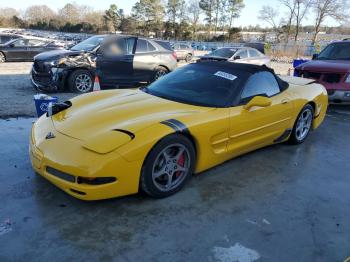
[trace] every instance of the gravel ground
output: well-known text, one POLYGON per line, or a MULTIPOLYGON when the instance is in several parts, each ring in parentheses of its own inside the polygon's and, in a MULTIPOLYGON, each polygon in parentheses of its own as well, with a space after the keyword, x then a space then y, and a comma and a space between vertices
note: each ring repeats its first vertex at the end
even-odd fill
MULTIPOLYGON (((29 74, 32 63, 4 63, 0 65, 0 90, 1 94, 0 99, 0 118, 18 117, 19 116, 26 117, 35 116, 35 108, 33 98, 34 94, 38 93, 31 84, 29 74)), ((278 74, 287 74, 288 70, 291 66, 290 64, 272 62, 271 65, 278 74)), ((64 101, 78 94, 65 92, 67 93, 59 93, 51 94, 58 97, 60 101, 64 101)), ((183 66, 185 64, 180 62, 179 66, 183 66)))
MULTIPOLYGON (((39 92, 32 86, 29 75, 32 63, 15 63, 6 63, 0 64, 0 90, 1 94, 0 99, 0 118, 5 118, 21 116, 35 116, 35 108, 33 99, 33 95, 39 92)), ((77 94, 71 93, 59 93, 53 94, 59 98, 59 100, 66 100, 76 95, 77 94)))

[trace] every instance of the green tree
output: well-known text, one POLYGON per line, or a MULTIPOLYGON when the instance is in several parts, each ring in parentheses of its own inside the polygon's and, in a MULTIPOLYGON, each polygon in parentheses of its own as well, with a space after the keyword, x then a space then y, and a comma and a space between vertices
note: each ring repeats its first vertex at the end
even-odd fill
POLYGON ((130 34, 136 34, 137 30, 137 25, 136 20, 132 17, 124 17, 121 22, 120 26, 120 30, 125 33, 130 34))
POLYGON ((209 40, 212 28, 213 19, 215 8, 216 0, 200 0, 199 5, 199 6, 203 11, 205 14, 205 21, 207 22, 208 28, 208 38, 209 40))
POLYGON ((157 37, 161 36, 162 31, 163 27, 163 22, 165 11, 164 7, 161 2, 161 0, 139 0, 139 2, 136 2, 132 9, 132 14, 134 18, 138 20, 139 24, 138 27, 144 35, 149 36, 152 31, 157 37))
POLYGON ((182 14, 184 10, 183 9, 182 7, 185 5, 185 1, 183 0, 168 0, 166 7, 166 13, 168 17, 168 21, 169 21, 171 26, 172 26, 172 35, 176 40, 177 36, 177 33, 176 35, 177 29, 176 31, 177 26, 176 24, 177 20, 181 19, 182 14))
POLYGON ((119 30, 120 25, 123 18, 124 18, 124 14, 123 9, 118 9, 118 8, 115 4, 111 4, 109 9, 105 11, 105 13, 104 17, 107 28, 107 30, 111 31, 115 31, 119 30))
POLYGON ((242 10, 245 6, 244 1, 242 0, 228 0, 227 3, 227 11, 229 18, 229 28, 232 28, 233 24, 233 19, 237 18, 239 17, 242 10))
POLYGON ((192 31, 192 39, 196 40, 197 38, 196 34, 198 26, 199 20, 202 10, 199 6, 199 0, 191 0, 188 7, 189 21, 191 25, 192 31))

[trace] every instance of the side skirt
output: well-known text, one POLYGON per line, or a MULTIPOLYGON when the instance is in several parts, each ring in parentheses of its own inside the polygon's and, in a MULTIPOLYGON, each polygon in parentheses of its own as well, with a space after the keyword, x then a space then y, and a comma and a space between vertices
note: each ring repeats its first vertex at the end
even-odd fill
POLYGON ((275 138, 274 143, 282 142, 283 141, 291 134, 292 130, 291 128, 287 129, 286 129, 282 135, 276 139, 275 138))

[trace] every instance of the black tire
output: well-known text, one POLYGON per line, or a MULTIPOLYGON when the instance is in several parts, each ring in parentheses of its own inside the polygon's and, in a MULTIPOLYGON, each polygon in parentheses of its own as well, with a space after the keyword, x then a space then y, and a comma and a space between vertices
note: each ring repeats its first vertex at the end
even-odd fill
MULTIPOLYGON (((157 198, 167 197, 174 194, 180 190, 191 177, 194 171, 195 163, 195 150, 193 145, 191 141, 186 137, 182 135, 177 134, 173 134, 165 137, 156 144, 150 152, 144 162, 143 167, 141 173, 140 182, 140 186, 141 190, 150 196, 157 198), (186 157, 189 161, 187 168, 187 171, 184 172, 183 177, 178 177, 178 173, 176 173, 176 168, 166 174, 162 175, 157 178, 153 178, 154 170, 157 165, 158 164, 154 161, 158 161, 165 150, 172 150, 172 146, 180 146, 188 149, 181 154, 185 155, 186 153, 186 157), (157 182, 156 179, 162 179, 167 184, 164 178, 168 178, 170 176, 172 177, 171 182, 174 178, 174 180, 181 179, 177 184, 175 183, 174 187, 160 189, 161 184, 157 182)), ((163 166, 167 166, 167 162, 163 160, 164 164, 163 166)), ((170 158, 170 164, 171 166, 172 160, 176 158, 170 158)), ((188 160, 184 160, 183 166, 185 166, 184 162, 188 160)))
POLYGON ((6 62, 6 58, 4 54, 1 52, 0 53, 0 63, 2 63, 6 62))
POLYGON ((185 58, 185 60, 188 64, 192 59, 192 54, 187 54, 185 58))
POLYGON ((68 79, 68 85, 69 89, 71 92, 80 93, 87 93, 93 90, 94 81, 93 80, 93 76, 91 72, 87 70, 83 69, 80 69, 73 71, 70 75, 68 79), (79 85, 79 83, 83 83, 83 82, 87 84, 85 85, 86 84, 79 85), (82 80, 80 82, 79 78, 80 79, 82 80))
POLYGON ((287 143, 295 145, 300 144, 304 142, 308 136, 312 128, 312 123, 314 116, 314 109, 312 105, 309 104, 305 105, 299 114, 294 124, 292 132, 287 143), (298 130, 298 123, 303 114, 307 113, 305 112, 310 112, 311 114, 311 124, 305 135, 301 136, 298 130))
POLYGON ((168 71, 165 67, 159 66, 154 70, 153 79, 152 77, 152 82, 157 80, 159 78, 163 76, 168 73, 168 71))

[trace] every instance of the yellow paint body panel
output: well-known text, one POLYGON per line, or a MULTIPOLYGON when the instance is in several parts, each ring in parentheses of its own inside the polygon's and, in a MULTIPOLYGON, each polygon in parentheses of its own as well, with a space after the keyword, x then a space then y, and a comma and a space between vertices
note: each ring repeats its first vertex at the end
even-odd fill
POLYGON ((271 105, 264 107, 253 107, 248 110, 241 106, 226 108, 212 108, 189 105, 167 100, 150 95, 138 90, 115 90, 96 92, 76 97, 71 100, 73 106, 49 118, 45 116, 40 117, 33 126, 30 141, 30 158, 35 171, 72 196, 86 200, 97 200, 137 193, 139 189, 139 182, 142 166, 147 155, 157 142, 162 138, 175 132, 172 128, 160 122, 170 119, 175 119, 183 123, 187 126, 196 149, 197 159, 195 172, 201 172, 232 158, 264 146, 270 145, 288 129, 292 128, 300 111, 307 103, 311 103, 315 108, 315 118, 312 127, 317 128, 324 119, 327 108, 328 98, 325 90, 321 85, 304 83, 292 83, 287 90, 271 98, 271 105), (99 185, 93 185, 79 182, 79 177, 87 178, 106 177, 112 177, 117 178, 115 182, 99 185), (52 173, 52 168, 75 179, 70 181, 52 173), (45 139, 49 132, 53 133, 55 138, 45 139), (134 137, 117 130, 124 130, 135 135, 134 137))

